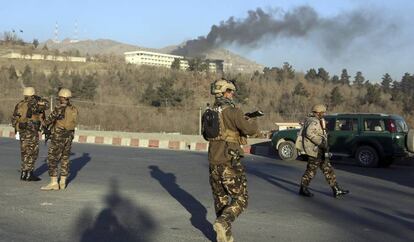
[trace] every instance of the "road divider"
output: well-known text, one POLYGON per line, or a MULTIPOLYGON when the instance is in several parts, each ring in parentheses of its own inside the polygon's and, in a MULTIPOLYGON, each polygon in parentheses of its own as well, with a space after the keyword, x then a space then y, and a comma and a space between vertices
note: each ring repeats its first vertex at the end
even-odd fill
MULTIPOLYGON (((166 134, 160 133, 139 133, 125 132, 103 131, 80 130, 76 130, 73 142, 78 143, 107 145, 120 146, 163 149, 178 150, 199 151, 204 152, 208 151, 208 142, 204 140, 201 136, 195 135, 166 134)), ((269 155, 274 153, 270 147, 268 139, 249 139, 248 145, 243 146, 243 149, 246 154, 269 155)), ((12 127, 4 125, 0 125, 0 137, 15 138, 15 133, 12 127)), ((44 141, 44 137, 39 137, 44 141)))

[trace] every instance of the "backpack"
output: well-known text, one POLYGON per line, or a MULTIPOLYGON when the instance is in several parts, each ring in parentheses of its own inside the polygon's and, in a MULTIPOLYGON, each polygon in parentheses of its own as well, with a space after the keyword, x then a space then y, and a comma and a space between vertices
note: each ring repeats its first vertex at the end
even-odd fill
POLYGON ((208 141, 214 139, 218 138, 220 134, 220 116, 219 111, 221 110, 208 108, 209 109, 206 109, 202 116, 202 135, 204 139, 208 141))
POLYGON ((225 109, 230 106, 224 106, 226 107, 208 108, 202 116, 202 132, 203 138, 207 141, 222 140, 228 142, 236 143, 241 144, 246 144, 246 140, 242 137, 240 135, 238 131, 234 131, 227 129, 224 123, 222 113, 225 109))

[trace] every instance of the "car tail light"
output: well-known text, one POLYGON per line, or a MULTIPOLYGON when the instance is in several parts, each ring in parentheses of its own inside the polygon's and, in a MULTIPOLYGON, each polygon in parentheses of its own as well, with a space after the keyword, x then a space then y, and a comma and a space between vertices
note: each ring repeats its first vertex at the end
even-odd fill
POLYGON ((395 121, 390 119, 390 120, 387 121, 387 130, 392 133, 396 133, 397 131, 397 129, 395 121))

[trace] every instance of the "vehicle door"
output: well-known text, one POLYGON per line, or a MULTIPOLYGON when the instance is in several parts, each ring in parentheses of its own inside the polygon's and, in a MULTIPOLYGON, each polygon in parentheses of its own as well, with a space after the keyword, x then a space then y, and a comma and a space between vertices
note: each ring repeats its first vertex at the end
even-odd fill
POLYGON ((352 153, 352 149, 356 139, 358 138, 359 129, 358 124, 358 119, 350 117, 337 117, 332 128, 333 130, 330 132, 328 132, 328 137, 330 148, 330 152, 334 153, 337 155, 349 155, 352 153))
POLYGON ((368 118, 363 118, 362 122, 363 128, 362 126, 362 131, 360 136, 363 141, 375 144, 377 147, 383 149, 379 152, 383 151, 386 155, 392 153, 392 140, 390 132, 386 128, 386 122, 385 118, 366 117, 368 118))

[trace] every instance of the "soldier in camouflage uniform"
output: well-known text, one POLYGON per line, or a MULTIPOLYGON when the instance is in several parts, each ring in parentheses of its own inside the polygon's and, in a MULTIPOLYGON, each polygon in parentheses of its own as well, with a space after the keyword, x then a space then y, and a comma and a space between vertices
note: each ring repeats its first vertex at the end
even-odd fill
POLYGON ((69 98, 72 96, 70 90, 66 89, 61 89, 58 94, 59 98, 59 103, 45 121, 45 125, 51 128, 52 132, 51 139, 51 143, 48 152, 48 171, 51 181, 48 185, 41 187, 41 190, 57 190, 66 188, 66 181, 69 174, 71 144, 74 137, 74 130, 77 124, 78 111, 77 108, 70 103, 69 98), (61 161, 60 174, 60 179, 58 184, 59 169, 58 166, 59 159, 61 161))
POLYGON ((231 231, 231 223, 246 209, 248 202, 247 180, 244 167, 240 161, 243 151, 240 144, 245 144, 246 136, 255 134, 258 130, 257 123, 252 119, 248 120, 240 109, 236 107, 233 102, 233 96, 236 89, 234 84, 226 80, 219 80, 214 83, 212 92, 215 96, 214 108, 221 110, 223 130, 220 130, 220 137, 215 140, 210 140, 208 153, 210 177, 210 183, 213 194, 216 217, 213 227, 217 234, 217 241, 222 242, 233 241, 233 237, 231 231))
POLYGON ((308 160, 307 169, 302 177, 299 195, 310 197, 314 195, 307 188, 315 175, 318 167, 321 169, 328 183, 332 188, 334 198, 346 194, 350 191, 343 190, 338 186, 333 168, 329 161, 329 157, 326 157, 325 154, 328 148, 328 143, 325 124, 323 117, 326 111, 326 106, 319 104, 312 107, 312 112, 305 121, 296 141, 296 148, 303 154, 308 155, 308 160))
POLYGON ((33 172, 35 163, 38 157, 39 149, 39 131, 43 120, 45 116, 45 112, 49 107, 49 103, 47 100, 35 95, 35 91, 33 87, 26 87, 23 91, 24 99, 16 105, 12 116, 11 123, 15 129, 16 137, 18 134, 20 138, 21 156, 21 170, 20 179, 24 181, 38 181, 41 179, 34 175, 33 172))

